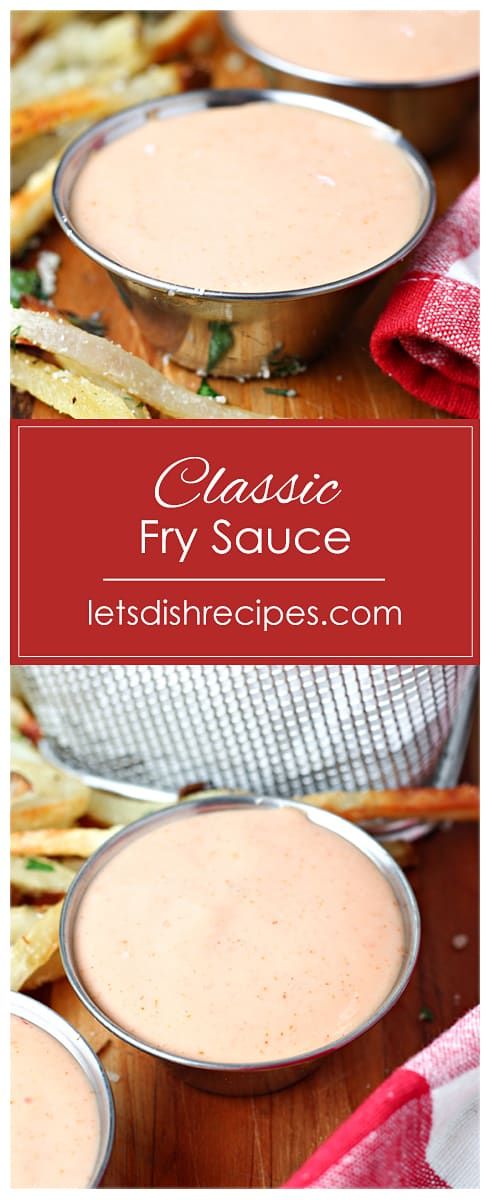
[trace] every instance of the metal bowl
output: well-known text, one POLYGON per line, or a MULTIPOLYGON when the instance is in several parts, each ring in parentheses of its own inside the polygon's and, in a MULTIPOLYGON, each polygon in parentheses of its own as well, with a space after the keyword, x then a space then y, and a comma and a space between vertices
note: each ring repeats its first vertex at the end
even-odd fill
POLYGON ((235 12, 220 13, 221 22, 226 35, 246 54, 261 66, 271 87, 305 92, 351 105, 398 129, 425 155, 432 156, 448 147, 457 137, 462 123, 478 102, 479 84, 479 72, 468 73, 441 79, 412 82, 376 82, 356 80, 299 66, 263 49, 240 33, 235 12))
POLYGON ((204 1091, 230 1095, 253 1095, 274 1092, 298 1081, 310 1073, 333 1051, 357 1038, 384 1016, 400 997, 408 982, 416 961, 420 937, 420 920, 416 901, 411 888, 397 864, 376 841, 359 828, 340 818, 311 806, 288 800, 225 796, 210 800, 192 800, 150 815, 127 827, 110 839, 88 860, 70 887, 63 907, 60 930, 60 946, 62 959, 69 981, 82 1002, 94 1016, 114 1034, 136 1048, 164 1061, 186 1082, 204 1091), (125 845, 148 831, 153 826, 186 819, 189 815, 259 806, 266 809, 290 807, 304 812, 312 822, 341 836, 369 857, 389 883, 399 904, 404 927, 405 953, 399 974, 383 1003, 366 1021, 349 1033, 336 1041, 300 1056, 263 1063, 226 1064, 185 1058, 147 1044, 117 1024, 95 1003, 86 989, 77 965, 74 947, 74 932, 80 903, 98 871, 125 845))
POLYGON ((208 374, 242 378, 272 375, 278 363, 291 358, 305 364, 324 351, 328 341, 362 300, 378 276, 403 259, 420 242, 432 219, 435 206, 435 189, 431 173, 421 156, 397 131, 363 113, 331 101, 293 92, 260 90, 203 90, 136 105, 93 126, 68 147, 58 167, 53 184, 54 211, 61 227, 75 245, 108 271, 124 302, 132 312, 145 337, 163 353, 189 369, 205 374, 211 335, 210 322, 219 322, 232 326, 233 345, 208 374), (338 281, 290 291, 256 293, 220 292, 207 289, 199 290, 173 282, 165 282, 148 277, 108 258, 83 238, 70 219, 70 199, 74 184, 90 154, 138 127, 149 118, 166 119, 207 108, 235 106, 265 101, 312 109, 369 127, 405 152, 420 183, 420 221, 412 237, 390 257, 368 269, 338 281))
POLYGON ((105 1070, 96 1055, 87 1042, 68 1022, 52 1009, 27 995, 10 992, 10 1013, 27 1021, 43 1030, 55 1039, 71 1054, 82 1070, 96 1098, 99 1120, 99 1150, 88 1187, 97 1188, 107 1167, 112 1149, 115 1126, 114 1106, 112 1094, 105 1070))

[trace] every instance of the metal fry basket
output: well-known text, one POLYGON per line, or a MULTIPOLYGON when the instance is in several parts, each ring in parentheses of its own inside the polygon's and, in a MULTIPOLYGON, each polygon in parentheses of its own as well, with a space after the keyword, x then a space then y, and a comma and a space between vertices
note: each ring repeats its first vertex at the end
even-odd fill
POLYGON ((154 789, 173 797, 180 788, 199 781, 214 786, 285 798, 323 790, 397 787, 428 783, 446 787, 457 782, 467 742, 477 671, 469 666, 367 666, 220 666, 28 666, 16 669, 16 685, 42 725, 46 753, 96 786, 143 796, 143 789, 154 789))

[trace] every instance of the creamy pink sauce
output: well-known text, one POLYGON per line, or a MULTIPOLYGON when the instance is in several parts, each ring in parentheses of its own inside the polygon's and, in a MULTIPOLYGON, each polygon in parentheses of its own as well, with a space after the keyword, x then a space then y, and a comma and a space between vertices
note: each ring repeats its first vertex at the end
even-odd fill
POLYGON ((90 996, 116 1023, 146 1043, 191 1058, 227 1063, 269 1061, 315 1049, 352 1031, 378 1008, 397 978, 404 954, 401 910, 388 883, 369 859, 344 839, 313 824, 304 814, 294 810, 238 810, 199 814, 157 826, 125 845, 98 873, 81 902, 76 921, 74 950, 80 976, 90 996))
POLYGON ((256 47, 301 67, 362 82, 409 82, 438 80, 477 71, 479 63, 479 13, 474 11, 335 11, 278 12, 256 10, 235 12, 233 18, 236 30, 256 47))
POLYGON ((89 1186, 98 1155, 100 1132, 96 1098, 82 1070, 71 1054, 56 1039, 33 1023, 17 1016, 11 1016, 11 1142, 12 1188, 46 1188, 51 1187, 84 1188, 89 1186))
POLYGON ((203 111, 160 120, 156 118, 94 152, 80 172, 71 196, 71 221, 86 240, 115 261, 166 283, 229 292, 276 291, 307 287, 340 280, 375 265, 401 248, 414 233, 420 220, 422 199, 419 181, 405 153, 359 124, 292 105, 259 103, 203 111))

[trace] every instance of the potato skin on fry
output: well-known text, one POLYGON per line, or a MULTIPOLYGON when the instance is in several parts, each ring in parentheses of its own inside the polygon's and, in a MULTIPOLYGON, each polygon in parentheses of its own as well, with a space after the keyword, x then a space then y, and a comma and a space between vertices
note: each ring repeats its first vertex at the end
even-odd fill
POLYGON ((11 796, 11 830, 40 829, 50 825, 59 828, 68 827, 86 813, 90 799, 90 790, 76 778, 44 761, 38 751, 33 747, 20 750, 15 742, 11 759, 11 771, 14 778, 14 785, 11 796))
POLYGON ((21 391, 28 392, 39 400, 54 408, 59 412, 76 419, 113 419, 124 420, 149 419, 149 413, 144 405, 140 403, 131 408, 129 400, 114 390, 103 387, 91 380, 17 350, 12 350, 11 355, 11 383, 21 391))
POLYGON ((163 18, 157 21, 150 20, 143 23, 143 29, 142 33, 144 45, 155 62, 167 61, 174 56, 188 52, 192 53, 196 44, 206 33, 210 44, 217 29, 216 13, 204 10, 190 11, 181 11, 177 10, 166 14, 163 18))
POLYGON ((68 868, 57 861, 38 855, 40 866, 36 868, 31 857, 25 857, 11 856, 10 865, 10 879, 14 902, 20 897, 25 898, 33 897, 37 903, 48 903, 53 897, 57 899, 66 893, 76 873, 73 869, 68 868))
POLYGON ((76 856, 82 858, 88 857, 115 833, 119 831, 120 826, 112 826, 107 829, 103 829, 88 827, 77 827, 66 829, 52 829, 42 828, 38 830, 25 830, 11 833, 10 854, 37 858, 41 855, 54 856, 76 856))
MULTIPOLYGON (((121 391, 165 416, 174 419, 198 419, 210 417, 221 419, 269 419, 262 414, 253 413, 231 405, 223 405, 172 382, 148 363, 110 340, 83 331, 62 318, 55 310, 34 311, 29 307, 20 309, 11 307, 10 322, 11 331, 21 330, 17 335, 19 344, 26 342, 54 356, 61 366, 86 379, 91 379, 98 386, 114 388, 114 395, 121 391)), ((29 386, 24 386, 30 377, 28 363, 24 362, 16 367, 12 357, 11 368, 20 389, 29 391, 29 386)), ((49 404, 45 394, 39 397, 49 404)), ((111 413, 104 411, 104 417, 111 417, 111 413)), ((30 356, 22 355, 23 361, 30 356)))
POLYGON ((29 978, 49 961, 58 948, 58 935, 61 912, 63 900, 55 905, 48 907, 32 930, 20 936, 11 947, 11 989, 16 992, 28 984, 29 978))
POLYGON ((430 821, 441 820, 465 821, 479 819, 479 788, 473 785, 462 784, 453 788, 405 788, 389 790, 357 792, 326 792, 300 797, 304 802, 337 814, 345 819, 358 823, 379 819, 385 820, 414 819, 430 821))
POLYGON ((25 245, 49 220, 53 214, 52 197, 52 184, 57 165, 59 160, 59 156, 54 156, 40 170, 33 173, 25 184, 12 196, 10 204, 10 248, 13 255, 19 254, 25 245))
POLYGON ((160 66, 155 64, 132 78, 123 79, 124 87, 116 88, 114 82, 82 86, 47 98, 43 98, 13 110, 11 117, 11 148, 13 153, 28 141, 54 131, 67 130, 67 143, 70 139, 70 126, 76 125, 76 135, 90 123, 117 112, 132 104, 184 91, 196 85, 200 77, 192 67, 184 63, 173 63, 160 66))

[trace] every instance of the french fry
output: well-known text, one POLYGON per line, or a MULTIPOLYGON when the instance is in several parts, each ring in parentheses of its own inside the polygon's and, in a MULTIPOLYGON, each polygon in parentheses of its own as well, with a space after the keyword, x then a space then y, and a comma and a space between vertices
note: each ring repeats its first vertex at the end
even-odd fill
POLYGON ((22 738, 28 741, 33 753, 37 753, 32 743, 32 739, 37 739, 40 735, 40 729, 35 719, 19 697, 12 695, 10 701, 10 712, 11 732, 19 732, 22 738))
POLYGON ((151 802, 146 803, 138 800, 106 792, 92 790, 86 816, 100 824, 108 826, 113 825, 124 826, 150 813, 167 806, 167 804, 158 804, 151 802))
MULTIPOLYGON (((24 340, 55 357, 61 365, 94 380, 102 379, 107 387, 120 388, 127 395, 152 407, 166 417, 181 419, 220 418, 227 419, 262 419, 259 415, 201 396, 172 382, 142 359, 107 339, 98 337, 72 325, 59 316, 26 308, 11 307, 11 337, 14 333, 20 342, 24 340)), ((27 366, 24 374, 19 368, 18 378, 27 379, 27 366)), ((20 390, 31 390, 21 382, 18 386, 20 390)))
POLYGON ((10 863, 10 877, 11 885, 15 895, 36 897, 53 896, 59 897, 66 893, 76 873, 72 870, 55 861, 45 857, 33 858, 12 856, 10 863))
POLYGON ((90 790, 75 777, 44 761, 36 751, 30 755, 19 752, 14 744, 11 762, 11 771, 14 778, 14 785, 11 791, 11 830, 18 831, 48 827, 63 828, 69 827, 86 812, 90 799, 90 790))
POLYGON ((131 73, 145 64, 140 48, 141 24, 137 12, 125 12, 96 24, 76 17, 48 36, 36 42, 14 66, 11 75, 11 95, 13 107, 17 107, 85 84, 91 81, 117 78, 124 71, 131 73))
POLYGON ((37 906, 24 904, 10 907, 10 943, 12 944, 20 937, 32 930, 46 910, 46 905, 37 906))
POLYGON ((82 815, 86 807, 86 802, 81 796, 74 793, 70 796, 49 800, 26 791, 11 803, 10 825, 13 832, 51 828, 63 829, 68 828, 82 815))
POLYGON ((22 764, 26 762, 35 762, 42 761, 40 753, 36 745, 31 738, 15 729, 11 729, 11 741, 12 753, 15 757, 15 768, 22 772, 22 764))
POLYGON ((32 176, 39 173, 52 159, 59 158, 65 147, 76 135, 76 126, 68 130, 53 130, 45 134, 30 137, 11 154, 10 165, 10 187, 11 195, 22 189, 29 181, 32 176))
POLYGON ((12 255, 19 254, 25 245, 46 223, 51 217, 53 212, 52 199, 52 183, 59 159, 58 154, 47 162, 40 170, 33 173, 24 185, 12 197, 10 203, 10 247, 12 255))
POLYGON ((32 139, 55 132, 67 142, 88 124, 137 103, 184 91, 194 82, 195 72, 184 63, 174 63, 160 66, 154 65, 132 78, 117 78, 105 83, 97 83, 76 87, 57 95, 48 97, 15 109, 11 118, 11 145, 13 153, 32 139))
POLYGON ((117 419, 122 420, 149 419, 149 414, 144 404, 137 402, 110 387, 104 387, 85 377, 16 350, 11 350, 10 376, 12 385, 22 392, 27 392, 58 412, 76 419, 117 419))
POLYGON ((18 991, 27 984, 30 978, 49 961, 58 948, 58 938, 59 924, 62 906, 62 900, 56 904, 48 907, 32 929, 18 938, 11 947, 11 990, 18 991))
POLYGON ((32 991, 45 985, 45 984, 52 983, 64 977, 64 970, 59 950, 60 949, 56 949, 47 961, 36 970, 28 979, 24 985, 25 990, 32 991))
POLYGON ((195 11, 173 11, 158 19, 147 18, 143 23, 142 36, 144 46, 154 61, 162 62, 187 51, 192 52, 196 44, 201 50, 204 38, 211 41, 216 19, 214 13, 204 10, 195 11))
MULTIPOLYGON (((12 946, 21 937, 32 934, 36 928, 39 921, 47 910, 47 906, 20 905, 10 909, 10 941, 12 946)), ((64 972, 59 952, 57 948, 49 959, 30 976, 25 986, 31 990, 63 977, 64 972)))
POLYGON ((45 856, 50 858, 54 856, 65 855, 87 858, 92 854, 106 841, 122 827, 118 826, 112 826, 108 829, 103 829, 88 827, 76 827, 68 829, 52 829, 24 830, 11 833, 10 847, 12 856, 32 857, 45 856))
POLYGON ((307 795, 300 798, 304 802, 337 814, 351 821, 361 823, 379 819, 386 820, 413 819, 431 821, 449 820, 454 821, 471 821, 479 819, 479 789, 473 785, 463 784, 453 788, 405 788, 379 791, 341 792, 336 791, 307 795))
POLYGON ((14 62, 23 54, 34 39, 52 31, 72 18, 72 12, 59 10, 18 10, 11 13, 11 61, 14 62))

